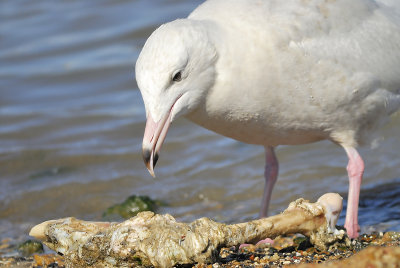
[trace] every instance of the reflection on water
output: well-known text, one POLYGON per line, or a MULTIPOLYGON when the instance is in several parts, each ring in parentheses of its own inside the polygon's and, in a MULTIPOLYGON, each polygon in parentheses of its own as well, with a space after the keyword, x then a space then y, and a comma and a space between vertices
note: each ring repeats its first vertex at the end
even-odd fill
MULTIPOLYGON (((171 127, 156 170, 157 178, 151 178, 142 162, 140 151, 145 119, 143 104, 134 79, 134 63, 146 38, 159 24, 188 14, 200 1, 176 0, 138 1, 58 1, 42 0, 33 2, 20 0, 0 2, 0 238, 25 233, 33 224, 52 218, 74 216, 85 219, 99 219, 106 208, 133 194, 150 196, 167 202, 169 206, 162 209, 161 213, 170 213, 179 219, 188 221, 201 216, 207 216, 222 221, 241 221, 256 217, 262 193, 264 156, 262 147, 243 144, 217 135, 180 119, 171 127)), ((281 164, 280 178, 273 193, 272 212, 277 212, 286 207, 290 201, 301 196, 314 200, 327 191, 335 191, 346 195, 348 185, 345 170, 346 158, 342 149, 328 142, 277 149, 281 164)), ((392 209, 399 204, 398 182, 400 161, 399 152, 400 116, 382 130, 383 139, 379 147, 362 149, 367 168, 363 185, 366 191, 361 200, 361 224, 372 225, 386 223, 385 228, 398 226, 400 215, 392 209), (379 194, 375 197, 369 193, 377 190, 379 194)))

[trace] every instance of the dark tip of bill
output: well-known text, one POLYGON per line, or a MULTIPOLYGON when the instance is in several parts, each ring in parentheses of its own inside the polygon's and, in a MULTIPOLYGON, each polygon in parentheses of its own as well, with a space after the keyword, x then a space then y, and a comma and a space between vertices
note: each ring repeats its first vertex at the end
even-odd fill
POLYGON ((143 150, 142 153, 143 159, 146 165, 150 162, 151 155, 151 151, 149 150, 143 150))
POLYGON ((153 169, 156 165, 157 161, 158 161, 159 157, 158 153, 156 153, 153 160, 153 169))

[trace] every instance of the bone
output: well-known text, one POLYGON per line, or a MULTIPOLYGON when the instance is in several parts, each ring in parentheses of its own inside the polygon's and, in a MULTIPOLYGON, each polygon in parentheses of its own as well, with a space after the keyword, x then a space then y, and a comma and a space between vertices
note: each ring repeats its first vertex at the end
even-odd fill
POLYGON ((318 202, 312 203, 301 198, 291 203, 287 209, 279 215, 243 223, 229 225, 215 222, 207 218, 202 218, 189 223, 179 223, 170 215, 158 215, 151 212, 143 212, 132 218, 121 223, 97 222, 91 222, 70 218, 47 221, 32 228, 30 234, 40 240, 50 248, 64 255, 68 266, 73 267, 99 267, 125 266, 134 264, 141 265, 152 265, 156 267, 171 267, 178 264, 209 263, 216 261, 220 248, 234 246, 245 243, 254 243, 267 237, 274 238, 280 235, 299 233, 309 236, 311 241, 317 247, 323 250, 336 241, 343 239, 344 231, 337 231, 332 223, 337 221, 337 213, 342 207, 342 198, 337 194, 327 194, 320 198, 318 202))

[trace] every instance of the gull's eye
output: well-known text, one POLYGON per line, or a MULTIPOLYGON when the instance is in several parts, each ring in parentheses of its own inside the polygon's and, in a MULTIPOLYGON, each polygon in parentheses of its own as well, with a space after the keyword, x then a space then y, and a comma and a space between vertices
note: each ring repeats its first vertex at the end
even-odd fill
POLYGON ((182 80, 182 75, 181 71, 179 71, 173 76, 172 80, 175 82, 178 82, 182 80))

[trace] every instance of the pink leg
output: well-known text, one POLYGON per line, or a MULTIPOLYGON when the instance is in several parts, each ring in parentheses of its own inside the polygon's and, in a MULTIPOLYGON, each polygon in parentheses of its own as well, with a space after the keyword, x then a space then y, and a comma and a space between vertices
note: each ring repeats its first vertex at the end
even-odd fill
POLYGON ((266 157, 265 174, 264 172, 265 180, 265 184, 263 197, 261 205, 260 216, 260 218, 265 217, 267 216, 268 212, 269 203, 271 198, 272 190, 274 186, 277 179, 279 166, 278 165, 278 161, 275 154, 274 147, 270 147, 266 146, 265 149, 266 157))
MULTIPOLYGON (((274 147, 270 147, 266 146, 265 148, 266 158, 266 163, 264 177, 265 175, 265 183, 264 192, 262 200, 260 214, 260 218, 267 216, 269 204, 271 196, 272 190, 277 179, 278 173, 278 162, 274 151, 274 147)), ((271 244, 275 243, 273 239, 267 238, 266 239, 259 241, 256 246, 267 243, 271 244)), ((249 244, 241 244, 238 249, 251 245, 249 244)))
POLYGON ((347 207, 345 225, 344 225, 350 238, 355 238, 359 236, 358 232, 360 228, 358 224, 358 213, 359 197, 362 178, 364 170, 364 164, 363 160, 355 148, 349 147, 351 148, 344 148, 348 156, 349 160, 347 167, 348 174, 349 178, 349 187, 347 207))

